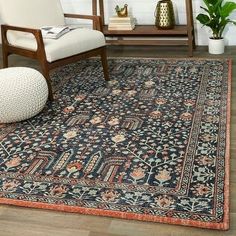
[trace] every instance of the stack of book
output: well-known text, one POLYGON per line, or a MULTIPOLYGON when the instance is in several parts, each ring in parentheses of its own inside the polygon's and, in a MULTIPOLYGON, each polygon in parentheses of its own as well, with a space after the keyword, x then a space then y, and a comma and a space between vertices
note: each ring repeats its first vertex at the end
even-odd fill
POLYGON ((135 27, 135 18, 129 16, 127 17, 122 17, 114 16, 109 18, 108 30, 133 30, 135 27))

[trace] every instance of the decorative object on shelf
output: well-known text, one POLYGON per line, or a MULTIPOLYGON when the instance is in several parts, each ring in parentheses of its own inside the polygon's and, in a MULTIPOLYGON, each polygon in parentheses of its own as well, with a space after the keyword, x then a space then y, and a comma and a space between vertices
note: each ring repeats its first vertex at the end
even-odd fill
POLYGON ((108 30, 133 30, 135 27, 135 20, 136 22, 135 18, 131 17, 132 16, 122 17, 114 16, 109 18, 108 30))
POLYGON ((115 9, 118 17, 127 17, 128 15, 128 6, 129 5, 125 4, 124 7, 120 7, 117 5, 115 9))
POLYGON ((207 12, 207 14, 199 13, 196 18, 203 26, 206 26, 210 28, 212 32, 212 34, 209 39, 209 45, 208 49, 210 54, 223 54, 224 52, 224 46, 225 46, 223 34, 226 26, 230 23, 231 23, 236 25, 236 21, 229 18, 232 12, 236 10, 236 3, 231 1, 217 0, 204 0, 205 6, 200 8, 207 12))
POLYGON ((155 23, 157 28, 162 29, 170 29, 174 28, 175 24, 175 17, 174 12, 173 5, 171 0, 162 0, 157 3, 155 14, 156 19, 155 23))

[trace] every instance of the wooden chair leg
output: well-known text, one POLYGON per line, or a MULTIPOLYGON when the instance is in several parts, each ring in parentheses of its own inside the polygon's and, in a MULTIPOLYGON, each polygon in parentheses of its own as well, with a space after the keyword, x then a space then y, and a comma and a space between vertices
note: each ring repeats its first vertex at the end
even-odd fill
POLYGON ((106 47, 103 47, 102 50, 101 54, 101 58, 103 69, 104 76, 106 81, 110 80, 109 75, 108 67, 107 58, 106 47))
POLYGON ((51 81, 49 73, 49 70, 46 64, 47 63, 45 63, 41 61, 40 63, 41 65, 42 73, 46 80, 48 86, 49 96, 49 100, 52 101, 53 101, 53 97, 52 88, 51 81))
POLYGON ((3 48, 2 50, 3 64, 3 68, 8 68, 8 55, 10 55, 6 52, 5 51, 3 48))
POLYGON ((47 85, 48 85, 49 97, 48 97, 50 101, 53 101, 53 96, 52 89, 51 80, 49 75, 45 75, 44 73, 44 75, 46 79, 47 85))

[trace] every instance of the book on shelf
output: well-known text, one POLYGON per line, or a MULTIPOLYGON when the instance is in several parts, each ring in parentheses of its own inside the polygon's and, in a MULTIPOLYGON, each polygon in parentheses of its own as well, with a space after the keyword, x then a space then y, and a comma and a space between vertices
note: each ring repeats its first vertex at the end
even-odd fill
POLYGON ((133 20, 135 18, 130 16, 124 17, 113 16, 109 18, 110 23, 111 22, 115 21, 124 22, 129 22, 133 20))
POLYGON ((125 24, 119 23, 109 23, 109 26, 127 26, 136 25, 133 23, 123 23, 125 24))
POLYGON ((130 17, 118 17, 114 16, 109 18, 108 30, 133 30, 135 27, 135 18, 128 16, 130 17))
POLYGON ((132 25, 130 26, 108 26, 108 30, 132 30, 136 27, 133 25, 132 27, 132 25))

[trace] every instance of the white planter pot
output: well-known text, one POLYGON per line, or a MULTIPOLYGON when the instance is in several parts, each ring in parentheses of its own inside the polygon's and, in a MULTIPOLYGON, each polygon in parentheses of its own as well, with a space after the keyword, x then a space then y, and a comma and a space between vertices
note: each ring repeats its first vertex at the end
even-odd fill
POLYGON ((224 53, 224 49, 225 45, 223 37, 222 39, 215 39, 209 38, 209 45, 208 49, 210 54, 222 54, 224 53))

